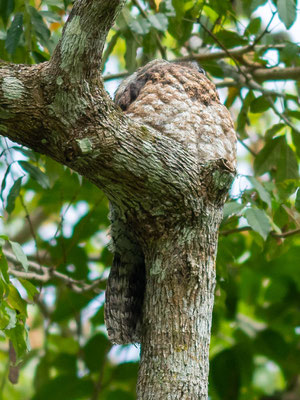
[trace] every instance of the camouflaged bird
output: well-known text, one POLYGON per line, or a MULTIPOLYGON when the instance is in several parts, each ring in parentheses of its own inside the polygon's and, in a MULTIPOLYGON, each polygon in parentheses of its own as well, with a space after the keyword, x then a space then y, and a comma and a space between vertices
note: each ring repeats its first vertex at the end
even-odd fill
MULTIPOLYGON (((206 77, 204 70, 194 62, 170 62, 163 60, 154 60, 138 70, 121 83, 115 94, 115 102, 133 120, 145 126, 150 126, 162 134, 179 142, 201 163, 222 158, 226 163, 227 168, 234 171, 236 166, 236 136, 232 119, 229 112, 225 106, 221 104, 215 85, 206 77)), ((139 342, 141 333, 143 301, 146 283, 144 255, 135 233, 123 218, 119 209, 111 203, 111 218, 112 226, 111 230, 114 258, 107 284, 106 294, 105 319, 109 337, 112 342, 122 344, 139 342)))

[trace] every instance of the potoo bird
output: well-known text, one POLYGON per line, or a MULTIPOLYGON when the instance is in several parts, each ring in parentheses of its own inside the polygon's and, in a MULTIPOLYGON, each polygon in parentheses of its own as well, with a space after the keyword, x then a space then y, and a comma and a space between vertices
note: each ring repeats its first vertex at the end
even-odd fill
MULTIPOLYGON (((227 109, 221 103, 214 84, 207 78, 203 69, 193 62, 186 62, 174 63, 163 60, 154 60, 138 70, 121 83, 115 94, 115 102, 129 117, 145 126, 149 126, 170 138, 181 143, 183 147, 195 156, 195 160, 199 163, 204 163, 212 160, 223 159, 229 169, 235 170, 236 158, 236 136, 231 117, 227 109)), ((115 204, 111 204, 111 232, 114 257, 106 289, 105 319, 109 337, 114 344, 139 343, 141 334, 143 301, 146 282, 144 255, 137 236, 128 224, 121 211, 115 204)))

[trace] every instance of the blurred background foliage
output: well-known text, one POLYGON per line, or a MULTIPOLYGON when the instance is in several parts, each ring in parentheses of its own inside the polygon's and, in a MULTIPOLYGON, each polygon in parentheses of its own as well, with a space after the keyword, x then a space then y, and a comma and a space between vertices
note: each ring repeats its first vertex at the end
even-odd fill
MULTIPOLYGON (((103 60, 104 80, 111 95, 122 77, 154 58, 179 59, 193 59, 199 62, 220 89, 221 98, 229 108, 234 118, 239 139, 238 150, 239 165, 238 174, 224 210, 224 219, 221 226, 217 262, 217 284, 211 345, 210 400, 280 400, 300 399, 300 200, 298 160, 300 156, 299 91, 300 70, 299 47, 295 26, 300 24, 297 0, 133 0, 128 2, 109 34, 103 60), (278 68, 280 76, 273 71, 278 68)), ((104 288, 112 258, 107 248, 109 237, 108 202, 98 189, 75 173, 47 158, 2 138, 0 167, 2 176, 1 190, 0 317, 0 400, 25 400, 134 399, 138 362, 138 348, 131 346, 112 346, 107 339, 103 317, 104 288)), ((0 58, 7 62, 32 64, 47 61, 61 36, 62 28, 72 6, 70 0, 0 0, 0 58)))

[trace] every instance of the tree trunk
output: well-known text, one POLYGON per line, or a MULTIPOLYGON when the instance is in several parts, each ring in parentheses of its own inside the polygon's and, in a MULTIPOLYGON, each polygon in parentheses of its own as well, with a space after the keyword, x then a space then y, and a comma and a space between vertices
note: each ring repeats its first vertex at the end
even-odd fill
POLYGON ((215 277, 215 260, 218 232, 225 197, 234 174, 224 159, 216 158, 203 164, 179 143, 149 127, 145 128, 127 118, 113 103, 104 90, 99 73, 101 54, 107 33, 125 0, 82 0, 76 2, 64 30, 62 38, 50 62, 34 66, 15 66, 5 63, 0 70, 0 130, 6 137, 47 155, 77 171, 103 190, 111 201, 119 208, 127 211, 130 222, 141 239, 146 265, 146 289, 143 314, 141 362, 137 390, 139 400, 207 399, 208 358, 215 277))
POLYGON ((215 259, 218 230, 221 214, 221 209, 211 209, 205 221, 201 216, 194 221, 184 222, 169 230, 160 238, 148 248, 146 253, 147 281, 144 311, 141 360, 137 392, 138 398, 143 400, 158 399, 186 400, 191 399, 207 399, 209 346, 215 283, 215 259))

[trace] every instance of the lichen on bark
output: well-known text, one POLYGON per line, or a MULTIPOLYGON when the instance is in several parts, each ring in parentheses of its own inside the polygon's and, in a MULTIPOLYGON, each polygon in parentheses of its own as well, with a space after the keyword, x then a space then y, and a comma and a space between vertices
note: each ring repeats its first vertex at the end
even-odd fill
POLYGON ((82 0, 76 2, 59 43, 50 62, 34 66, 14 66, 7 64, 0 71, 0 131, 11 139, 49 156, 59 162, 72 168, 101 188, 118 208, 121 217, 137 231, 145 257, 147 283, 143 308, 141 361, 137 391, 139 400, 192 399, 207 399, 208 355, 215 275, 215 260, 218 230, 222 215, 222 208, 234 171, 229 171, 222 160, 214 160, 203 165, 179 143, 150 127, 133 122, 116 107, 105 92, 99 72, 101 63, 101 55, 106 35, 125 0, 82 0))

